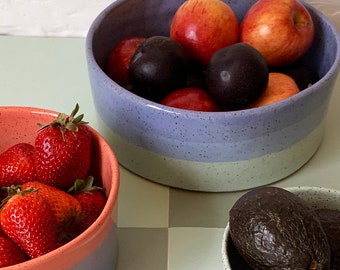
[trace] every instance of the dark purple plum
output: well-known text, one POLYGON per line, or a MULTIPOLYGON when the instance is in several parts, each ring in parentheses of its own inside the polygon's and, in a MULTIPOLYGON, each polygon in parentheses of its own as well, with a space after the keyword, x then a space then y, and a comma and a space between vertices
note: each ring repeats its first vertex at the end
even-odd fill
POLYGON ((129 67, 129 74, 133 86, 132 91, 145 98, 158 102, 164 98, 167 94, 176 89, 183 87, 186 82, 187 59, 185 51, 180 44, 168 37, 162 36, 152 36, 154 37, 147 38, 138 48, 132 58, 129 67))
POLYGON ((268 67, 263 57, 256 49, 245 43, 237 43, 221 49, 215 53, 208 64, 206 71, 206 82, 208 90, 213 98, 223 107, 228 110, 235 110, 242 109, 246 107, 260 96, 266 88, 268 83, 268 67))

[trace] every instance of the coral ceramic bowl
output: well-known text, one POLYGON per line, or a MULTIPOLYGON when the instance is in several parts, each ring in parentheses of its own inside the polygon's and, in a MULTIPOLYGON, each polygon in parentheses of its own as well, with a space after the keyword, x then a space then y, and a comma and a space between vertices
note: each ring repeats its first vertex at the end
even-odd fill
MULTIPOLYGON (((182 4, 183 0, 166 1, 160 0, 118 0, 106 8, 93 22, 88 33, 86 43, 86 53, 94 103, 104 130, 105 136, 113 148, 119 161, 122 165, 140 176, 165 185, 190 190, 215 192, 242 190, 271 183, 290 175, 307 162, 317 150, 322 138, 326 113, 333 88, 339 70, 340 56, 340 43, 339 36, 335 28, 323 14, 307 5, 315 24, 316 36, 313 46, 304 58, 304 62, 319 74, 320 80, 312 86, 290 98, 275 104, 253 109, 225 112, 198 112, 183 110, 161 105, 142 98, 124 89, 109 78, 105 72, 106 61, 111 50, 122 39, 131 36, 169 35, 169 27, 175 11, 182 4)), ((256 0, 227 1, 241 21, 245 13, 256 0)))
MULTIPOLYGON (((306 201, 311 208, 315 209, 329 209, 336 210, 340 211, 340 190, 331 189, 320 187, 308 187, 290 187, 285 189, 295 194, 299 197, 306 201)), ((225 270, 237 269, 248 270, 252 269, 242 258, 235 248, 230 237, 229 228, 229 222, 225 229, 223 236, 222 243, 222 247, 221 251, 223 264, 225 270)))
MULTIPOLYGON (((107 195, 108 199, 105 207, 98 219, 84 232, 73 240, 57 249, 37 258, 12 266, 1 268, 4 270, 17 270, 21 269, 32 270, 42 269, 57 270, 63 269, 82 270, 105 269, 115 269, 116 261, 117 242, 116 237, 116 222, 117 200, 119 184, 119 167, 115 156, 110 147, 105 141, 101 135, 91 128, 94 140, 93 150, 94 162, 91 172, 96 179, 101 179, 107 195)), ((49 110, 27 107, 0 107, 0 120, 2 128, 0 130, 0 152, 2 152, 13 144, 20 142, 34 143, 34 139, 36 132, 39 128, 37 123, 48 123, 56 117, 57 113, 49 110)))

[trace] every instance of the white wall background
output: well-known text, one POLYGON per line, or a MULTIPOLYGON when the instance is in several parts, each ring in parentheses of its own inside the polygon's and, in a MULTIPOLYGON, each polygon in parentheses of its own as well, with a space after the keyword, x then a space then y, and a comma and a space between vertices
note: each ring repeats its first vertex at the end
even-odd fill
MULTIPOLYGON (((91 23, 98 14, 107 6, 116 0, 0 0, 0 34, 13 35, 44 36, 85 37, 91 23)), ((305 0, 322 11, 330 18, 340 31, 340 0, 305 0)))
POLYGON ((107 6, 116 0, 0 0, 0 34, 37 36, 63 36, 84 37, 91 23, 98 14, 107 6))

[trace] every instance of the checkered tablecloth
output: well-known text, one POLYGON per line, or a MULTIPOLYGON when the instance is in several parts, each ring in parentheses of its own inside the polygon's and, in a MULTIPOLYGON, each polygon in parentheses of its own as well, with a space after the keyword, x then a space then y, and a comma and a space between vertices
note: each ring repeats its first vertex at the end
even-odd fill
POLYGON ((118 261, 117 270, 159 270, 174 269, 178 270, 199 269, 216 269, 223 270, 220 252, 223 232, 228 220, 228 213, 229 209, 240 194, 239 192, 231 193, 209 193, 193 192, 175 189, 160 185, 141 178, 121 167, 121 184, 118 205, 118 261))

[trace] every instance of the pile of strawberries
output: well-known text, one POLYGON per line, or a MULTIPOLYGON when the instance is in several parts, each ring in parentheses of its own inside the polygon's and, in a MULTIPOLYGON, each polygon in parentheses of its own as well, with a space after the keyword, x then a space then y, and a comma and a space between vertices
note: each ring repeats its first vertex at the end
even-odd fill
POLYGON ((61 112, 51 124, 42 125, 36 136, 34 145, 25 142, 21 142, 12 146, 0 154, 0 193, 2 201, 0 213, 0 267, 10 266, 45 254, 57 248, 71 240, 85 230, 95 221, 102 211, 106 203, 107 197, 102 187, 93 185, 94 178, 89 175, 91 163, 92 149, 92 135, 86 122, 82 121, 83 115, 76 116, 79 109, 78 103, 69 117, 61 112))

